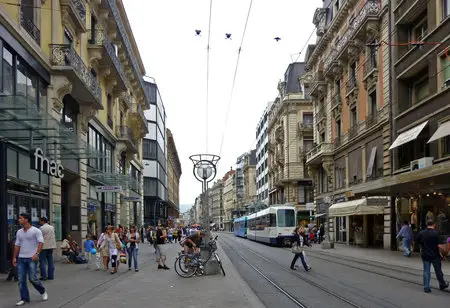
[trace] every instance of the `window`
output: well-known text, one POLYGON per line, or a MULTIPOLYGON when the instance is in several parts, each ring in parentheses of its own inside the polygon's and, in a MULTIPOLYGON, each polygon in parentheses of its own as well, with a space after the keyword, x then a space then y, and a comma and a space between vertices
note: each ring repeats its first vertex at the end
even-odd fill
POLYGON ((428 97, 430 93, 428 76, 427 76, 421 80, 413 85, 413 98, 412 103, 415 104, 421 101, 427 97, 428 97))
POLYGON ((157 159, 157 145, 156 141, 151 140, 147 139, 143 139, 143 157, 144 159, 155 160, 157 159))
MULTIPOLYGON (((445 57, 441 58, 441 68, 443 71, 443 86, 445 87, 449 87, 450 85, 450 61, 448 57, 444 56, 445 57)), ((450 3, 450 0, 448 0, 449 1, 450 3)))
MULTIPOLYGON (((422 17, 418 20, 412 23, 413 27, 409 29, 409 41, 420 41, 427 35, 428 31, 428 22, 425 14, 425 17, 422 17)), ((414 45, 409 45, 409 49, 414 48, 414 45)))
POLYGON ((3 46, 3 51, 2 72, 2 83, 3 87, 2 92, 5 94, 11 95, 15 92, 13 86, 15 81, 14 80, 13 55, 9 50, 4 47, 3 46))
POLYGON ((148 138, 155 140, 156 140, 157 136, 156 138, 157 127, 156 129, 156 123, 148 123, 148 127, 149 133, 147 134, 148 138))
POLYGON ((62 123, 72 131, 76 133, 77 131, 77 125, 76 127, 77 119, 77 115, 79 112, 77 103, 70 100, 71 99, 67 97, 63 99, 63 104, 64 102, 63 108, 61 111, 61 123, 62 123))
POLYGON ((144 177, 144 195, 147 196, 157 196, 158 190, 158 181, 155 179, 144 177))
POLYGON ((340 138, 342 131, 341 125, 341 121, 342 120, 338 119, 335 121, 336 125, 336 138, 340 138))
POLYGON ((370 114, 371 116, 375 116, 377 113, 377 98, 376 91, 373 91, 373 92, 369 94, 369 101, 370 107, 369 105, 370 114))
POLYGON ((445 136, 447 137, 442 138, 441 145, 440 157, 442 158, 450 156, 450 136, 445 136))
POLYGON ((355 105, 351 110, 350 113, 350 125, 351 127, 355 127, 356 126, 358 122, 357 117, 357 110, 355 105))
POLYGON ((288 210, 280 209, 276 211, 278 212, 277 213, 278 227, 295 227, 296 223, 295 215, 295 211, 293 210, 288 210))
POLYGON ((304 113, 303 116, 303 124, 307 126, 313 124, 313 114, 311 113, 304 113))
POLYGON ((341 92, 341 80, 339 79, 338 78, 335 82, 335 94, 340 94, 341 92))
POLYGON ((313 187, 309 185, 305 185, 299 184, 298 187, 298 203, 301 204, 312 202, 313 202, 313 187))
POLYGON ((111 128, 113 128, 113 105, 112 98, 110 94, 108 94, 107 97, 107 118, 108 126, 111 128))
POLYGON ((35 4, 34 0, 21 0, 21 14, 23 18, 23 19, 27 21, 27 23, 31 23, 35 24, 34 15, 35 4))
POLYGON ((325 132, 323 132, 322 134, 321 132, 320 138, 320 142, 323 143, 325 142, 325 132))
POLYGON ((73 43, 73 37, 67 29, 64 29, 64 36, 63 43, 66 45, 72 45, 73 43))
POLYGON ((450 15, 450 0, 442 0, 443 19, 444 19, 448 16, 450 15))
POLYGON ((313 139, 304 139, 303 141, 303 145, 306 152, 308 152, 312 150, 313 148, 313 139))

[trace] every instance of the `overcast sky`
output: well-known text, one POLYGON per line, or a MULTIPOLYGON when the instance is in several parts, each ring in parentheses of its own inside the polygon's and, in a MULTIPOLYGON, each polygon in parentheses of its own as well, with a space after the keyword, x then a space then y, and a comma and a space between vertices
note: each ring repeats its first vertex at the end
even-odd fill
MULTIPOLYGON (((210 42, 209 133, 208 152, 221 155, 222 159, 219 163, 217 178, 221 178, 235 163, 239 155, 255 147, 255 130, 259 120, 268 102, 276 98, 278 81, 282 78, 287 67, 291 61, 291 56, 295 59, 314 28, 312 21, 315 9, 323 4, 321 0, 254 0, 242 49, 236 82, 227 125, 225 129, 226 110, 229 104, 236 59, 249 6, 251 0, 213 0, 212 18, 210 42), (219 153, 224 128, 225 135, 222 153, 219 153), (226 40, 224 33, 232 33, 232 40, 226 40), (275 36, 282 39, 278 42, 274 41, 275 36)), ((156 79, 168 117, 168 127, 173 133, 183 170, 180 185, 180 203, 184 205, 180 210, 185 211, 201 191, 201 184, 192 176, 192 164, 188 156, 206 152, 206 51, 208 32, 209 0, 123 0, 147 73, 156 79), (195 29, 202 30, 201 36, 195 36, 195 29)), ((315 43, 315 35, 310 42, 315 43)), ((304 60, 301 54, 299 61, 304 60)))

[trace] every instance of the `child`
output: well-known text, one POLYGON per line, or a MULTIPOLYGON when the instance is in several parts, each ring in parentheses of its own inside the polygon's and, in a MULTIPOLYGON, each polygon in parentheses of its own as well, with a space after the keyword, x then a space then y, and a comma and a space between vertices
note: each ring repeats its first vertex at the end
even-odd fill
POLYGON ((90 234, 86 235, 86 240, 84 243, 85 255, 86 261, 87 259, 86 268, 89 269, 90 269, 91 257, 91 253, 94 248, 94 241, 92 240, 90 234))

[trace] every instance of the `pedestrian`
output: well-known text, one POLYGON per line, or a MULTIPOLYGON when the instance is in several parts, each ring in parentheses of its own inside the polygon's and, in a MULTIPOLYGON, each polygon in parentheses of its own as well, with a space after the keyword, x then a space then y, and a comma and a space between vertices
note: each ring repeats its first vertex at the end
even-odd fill
POLYGON ((307 234, 306 235, 304 227, 298 227, 294 232, 294 239, 295 243, 293 247, 292 246, 292 251, 295 255, 292 261, 290 266, 291 270, 296 270, 295 265, 296 261, 300 258, 305 271, 309 271, 312 268, 306 262, 306 260, 303 247, 306 246, 310 246, 307 234))
POLYGON ((157 256, 158 269, 162 269, 169 270, 169 268, 166 264, 166 260, 167 256, 165 244, 166 236, 163 231, 160 225, 157 227, 155 243, 155 248, 157 256), (161 261, 162 263, 164 265, 161 265, 161 261))
POLYGON ((104 231, 100 236, 98 241, 97 242, 97 249, 102 257, 103 261, 103 269, 104 271, 108 271, 109 267, 110 256, 109 251, 109 246, 107 245, 106 238, 108 227, 105 227, 104 231))
POLYGON ((319 231, 319 243, 321 243, 323 241, 325 233, 325 229, 323 224, 320 224, 319 231))
POLYGON ((412 252, 411 253, 411 249, 413 238, 413 233, 411 228, 409 225, 408 221, 405 220, 402 227, 398 233, 397 235, 397 239, 402 238, 402 245, 405 257, 410 257, 412 252))
POLYGON ((114 232, 114 228, 111 224, 107 229, 107 233, 105 235, 105 246, 108 247, 112 270, 111 269, 111 274, 115 274, 117 271, 118 265, 118 261, 117 259, 119 250, 122 249, 122 244, 117 233, 114 232))
POLYGON ((139 272, 138 265, 138 255, 140 239, 140 236, 135 227, 130 227, 130 231, 127 235, 127 241, 128 263, 128 270, 132 269, 132 261, 133 259, 135 272, 139 272))
POLYGON ((440 291, 449 288, 449 283, 444 280, 444 278, 441 266, 442 266, 440 253, 438 245, 440 244, 440 238, 438 233, 435 229, 435 224, 433 220, 429 219, 427 221, 427 228, 419 232, 417 238, 417 242, 421 248, 421 255, 423 263, 423 272, 424 290, 426 294, 431 292, 430 284, 431 276, 431 265, 433 265, 439 285, 440 291))
POLYGON ((14 279, 17 283, 18 279, 17 267, 13 266, 13 259, 15 244, 16 236, 15 236, 9 240, 8 243, 8 257, 7 255, 8 261, 9 266, 10 264, 10 269, 6 280, 8 281, 12 281, 14 279))
POLYGON ((37 262, 44 243, 44 239, 41 231, 35 227, 32 226, 30 222, 30 215, 26 213, 21 213, 19 217, 19 224, 23 227, 17 231, 16 239, 13 258, 13 266, 18 267, 20 297, 21 297, 20 301, 16 303, 16 306, 21 306, 31 301, 27 284, 27 277, 36 290, 40 293, 44 301, 48 300, 48 295, 45 288, 42 283, 37 277, 37 262))
POLYGON ((41 280, 45 281, 46 280, 54 280, 54 264, 53 251, 56 247, 55 232, 54 227, 48 224, 48 219, 45 217, 40 217, 40 225, 41 225, 40 229, 43 235, 44 243, 43 247, 39 256, 40 272, 41 280))
POLYGON ((94 248, 95 247, 94 242, 91 238, 91 235, 87 234, 89 235, 86 235, 86 239, 84 243, 84 250, 85 256, 87 263, 86 268, 89 269, 90 269, 90 265, 93 260, 94 262, 94 259, 92 255, 92 252, 94 248))

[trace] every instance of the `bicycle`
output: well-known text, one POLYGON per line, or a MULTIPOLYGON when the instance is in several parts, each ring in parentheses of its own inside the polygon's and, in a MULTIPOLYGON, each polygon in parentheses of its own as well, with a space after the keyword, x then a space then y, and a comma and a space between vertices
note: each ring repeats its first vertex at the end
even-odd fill
POLYGON ((214 255, 214 257, 218 263, 224 276, 226 275, 221 260, 216 252, 217 248, 216 241, 218 237, 217 235, 215 238, 210 240, 208 244, 208 250, 209 254, 206 260, 200 258, 200 253, 187 254, 184 251, 179 253, 179 254, 175 261, 174 266, 175 272, 180 276, 184 278, 189 278, 197 274, 203 275, 204 271, 204 266, 209 259, 214 255))

